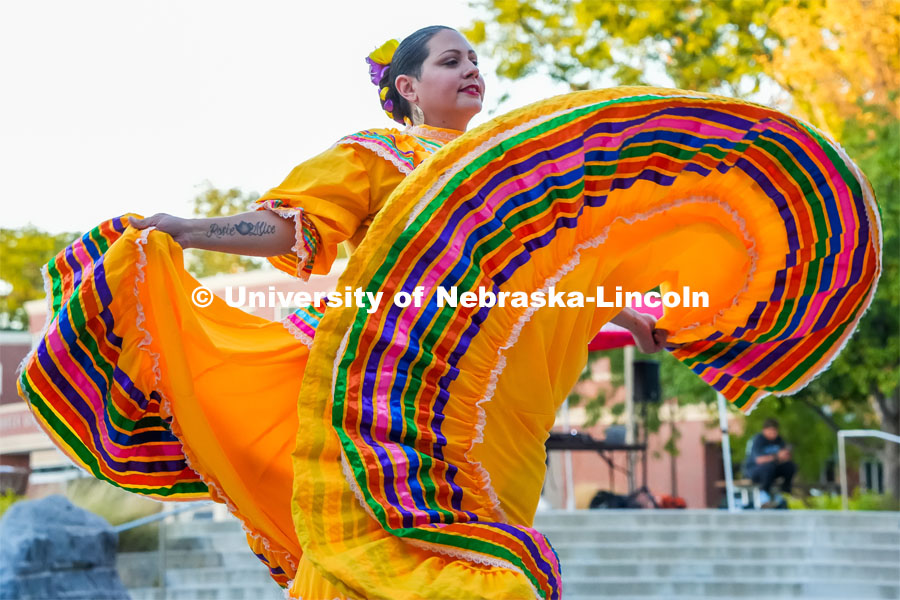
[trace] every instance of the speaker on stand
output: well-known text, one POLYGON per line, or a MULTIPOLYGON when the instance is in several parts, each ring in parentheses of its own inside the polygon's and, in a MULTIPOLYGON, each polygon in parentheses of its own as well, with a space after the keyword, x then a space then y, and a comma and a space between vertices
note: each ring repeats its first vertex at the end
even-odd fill
POLYGON ((661 401, 661 392, 659 370, 659 362, 651 360, 639 360, 633 362, 634 402, 640 405, 640 410, 643 450, 642 459, 643 485, 631 495, 637 497, 643 493, 647 496, 652 504, 656 507, 656 503, 648 487, 648 422, 647 408, 650 403, 656 404, 661 401))

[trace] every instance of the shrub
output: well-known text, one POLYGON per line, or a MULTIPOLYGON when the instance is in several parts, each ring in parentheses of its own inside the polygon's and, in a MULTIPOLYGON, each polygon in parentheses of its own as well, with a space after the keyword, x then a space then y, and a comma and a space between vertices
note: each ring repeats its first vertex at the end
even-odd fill
POLYGON ((24 496, 17 495, 12 490, 8 490, 0 495, 0 518, 12 504, 24 498, 24 496))
MULTIPOLYGON (((896 511, 900 506, 896 498, 889 494, 879 494, 869 491, 861 491, 858 487, 848 500, 848 510, 869 511, 896 511)), ((840 494, 823 494, 821 495, 811 495, 805 498, 788 497, 788 508, 795 510, 842 510, 842 503, 840 494)))

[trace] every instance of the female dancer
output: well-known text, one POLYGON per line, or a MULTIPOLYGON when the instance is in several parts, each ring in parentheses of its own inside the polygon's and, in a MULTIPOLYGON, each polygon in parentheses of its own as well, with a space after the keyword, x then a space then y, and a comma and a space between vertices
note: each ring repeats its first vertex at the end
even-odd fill
POLYGON ((439 307, 433 300, 436 286, 502 291, 592 291, 598 284, 632 290, 692 288, 709 292, 711 307, 669 311, 664 318, 679 357, 725 396, 747 409, 763 395, 798 390, 834 357, 871 299, 880 266, 877 210, 864 178, 840 151, 804 124, 763 107, 679 90, 622 89, 565 96, 514 112, 460 136, 481 106, 484 89, 472 48, 459 33, 439 26, 422 30, 369 56, 384 110, 397 121, 412 120, 406 130, 368 130, 343 138, 331 149, 301 165, 257 203, 258 211, 220 219, 186 220, 164 215, 104 223, 51 261, 46 272, 53 320, 19 378, 20 391, 55 441, 93 475, 134 492, 170 499, 212 498, 224 502, 245 525, 250 545, 294 598, 558 598, 562 586, 558 561, 546 538, 530 528, 543 476, 543 444, 555 413, 581 368, 589 339, 610 318, 631 329, 642 351, 658 351, 667 339, 650 318, 613 307, 543 310, 532 307, 439 307), (358 247, 339 284, 390 294, 422 287, 429 301, 420 306, 386 306, 370 315, 351 307, 299 310, 281 325, 248 315, 217 300, 201 309, 188 300, 197 283, 182 267, 181 246, 267 256, 276 266, 301 277, 327 271, 340 241, 358 247))

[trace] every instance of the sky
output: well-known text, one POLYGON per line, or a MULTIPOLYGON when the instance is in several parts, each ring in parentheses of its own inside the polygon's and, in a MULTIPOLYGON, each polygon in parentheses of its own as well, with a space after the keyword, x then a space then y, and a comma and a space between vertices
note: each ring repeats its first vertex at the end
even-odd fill
MULTIPOLYGON (((2 227, 20 227, 30 223, 50 233, 86 231, 104 220, 128 212, 190 216, 192 199, 208 185, 262 193, 278 184, 296 164, 326 149, 342 136, 366 128, 392 126, 378 105, 377 92, 369 80, 365 56, 388 38, 401 38, 422 26, 440 24, 463 28, 480 17, 464 0, 422 1, 398 3, 353 0, 244 2, 100 0, 59 1, 0 2, 0 182, 2 227)), ((566 91, 564 87, 536 77, 522 82, 500 82, 494 74, 496 64, 482 52, 480 59, 487 87, 485 110, 470 125, 486 121, 505 90, 512 95, 501 112, 566 91)))

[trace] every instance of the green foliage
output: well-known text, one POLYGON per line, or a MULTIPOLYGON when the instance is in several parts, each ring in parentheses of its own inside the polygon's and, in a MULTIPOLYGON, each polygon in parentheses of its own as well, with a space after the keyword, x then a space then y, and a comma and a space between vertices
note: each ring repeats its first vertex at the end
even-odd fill
MULTIPOLYGON (((848 499, 848 509, 852 511, 895 511, 900 509, 900 504, 891 494, 879 494, 868 491, 863 492, 858 487, 848 499)), ((817 495, 804 498, 787 497, 788 508, 792 510, 832 510, 837 511, 842 510, 842 500, 840 495, 830 494, 817 495)))
POLYGON ((465 32, 473 43, 483 46, 499 62, 498 75, 512 80, 537 72, 568 84, 573 90, 595 87, 610 79, 621 85, 660 83, 658 74, 665 74, 677 87, 736 94, 742 89, 755 90, 766 77, 762 66, 781 39, 769 26, 772 13, 783 4, 783 0, 633 0, 625 3, 602 0, 562 0, 550 3, 527 3, 508 0, 483 0, 470 3, 483 11, 484 19, 465 32))
MULTIPOLYGON (((102 517, 112 525, 117 526, 159 512, 162 508, 162 504, 151 499, 127 492, 104 482, 91 478, 81 478, 70 481, 67 487, 66 495, 72 503, 102 517)), ((119 552, 151 551, 158 547, 158 523, 152 523, 121 532, 119 536, 119 552)))
MULTIPOLYGON (((259 196, 255 193, 245 193, 235 187, 225 191, 220 190, 207 183, 206 188, 193 199, 193 215, 197 217, 216 217, 229 216, 250 210, 253 203, 259 196)), ((259 269, 266 262, 258 258, 194 249, 189 249, 185 253, 188 270, 196 277, 200 278, 222 273, 236 273, 259 269)))
POLYGON ((24 496, 20 496, 16 494, 11 490, 7 490, 6 492, 0 495, 0 517, 8 510, 11 505, 20 500, 24 499, 24 496))
POLYGON ((41 268, 81 234, 73 233, 49 234, 30 225, 19 229, 0 228, 0 284, 6 283, 0 291, 0 329, 27 330, 28 320, 24 305, 28 301, 44 298, 44 290, 41 272, 41 268))

